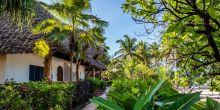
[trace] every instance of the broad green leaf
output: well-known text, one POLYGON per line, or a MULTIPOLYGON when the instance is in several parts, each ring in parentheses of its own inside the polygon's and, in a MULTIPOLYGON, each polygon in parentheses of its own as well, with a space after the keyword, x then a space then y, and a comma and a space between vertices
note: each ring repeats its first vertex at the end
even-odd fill
POLYGON ((91 102, 96 104, 99 105, 99 106, 104 108, 108 110, 124 110, 122 108, 115 104, 110 101, 100 97, 95 97, 92 99, 90 99, 91 102))
POLYGON ((135 104, 134 108, 132 109, 137 110, 142 110, 147 103, 150 102, 150 101, 155 93, 158 91, 164 82, 164 80, 161 80, 160 82, 152 87, 145 96, 141 96, 135 104))
POLYGON ((220 110, 220 104, 216 101, 208 97, 206 102, 208 110, 220 110))
POLYGON ((192 110, 207 110, 206 107, 206 106, 205 102, 201 101, 197 102, 196 104, 192 105, 193 106, 189 109, 192 110))
POLYGON ((113 99, 111 100, 116 101, 116 103, 125 109, 127 109, 128 107, 128 109, 133 107, 137 100, 137 97, 130 93, 121 94, 114 92, 115 93, 110 93, 109 95, 110 99, 113 99))
POLYGON ((174 103, 167 109, 169 110, 187 110, 188 109, 199 100, 199 97, 200 93, 192 93, 194 94, 189 94, 182 97, 174 103))
POLYGON ((177 100, 178 100, 182 97, 186 95, 187 94, 175 94, 177 95, 173 95, 166 98, 160 101, 163 103, 165 104, 163 105, 168 105, 172 104, 177 100))

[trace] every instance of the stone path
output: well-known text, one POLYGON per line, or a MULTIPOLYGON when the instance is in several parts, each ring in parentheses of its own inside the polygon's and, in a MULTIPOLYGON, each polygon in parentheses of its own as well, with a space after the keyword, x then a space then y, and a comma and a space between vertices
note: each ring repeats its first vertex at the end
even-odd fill
MULTIPOLYGON (((97 106, 95 104, 91 103, 87 104, 82 110, 96 110, 97 106)), ((107 98, 106 94, 109 92, 110 88, 108 87, 107 86, 105 93, 100 96, 101 97, 106 99, 107 98)))

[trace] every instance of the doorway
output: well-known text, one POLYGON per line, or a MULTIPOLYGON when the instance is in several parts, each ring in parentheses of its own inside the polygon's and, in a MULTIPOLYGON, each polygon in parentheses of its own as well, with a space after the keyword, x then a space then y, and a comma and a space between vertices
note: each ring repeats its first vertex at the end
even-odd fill
POLYGON ((57 81, 63 81, 63 69, 60 65, 57 69, 57 81))

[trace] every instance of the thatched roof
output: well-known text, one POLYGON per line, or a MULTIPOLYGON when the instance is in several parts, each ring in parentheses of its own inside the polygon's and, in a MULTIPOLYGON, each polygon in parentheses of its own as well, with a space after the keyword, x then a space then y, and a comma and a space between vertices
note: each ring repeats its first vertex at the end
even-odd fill
MULTIPOLYGON (((31 31, 28 29, 31 28, 24 25, 21 30, 16 24, 11 21, 10 22, 9 16, 5 15, 7 16, 0 17, 0 54, 16 54, 29 53, 33 53, 33 50, 35 41, 39 40, 40 39, 46 39, 46 35, 40 34, 42 35, 33 35, 31 31)), ((36 11, 36 15, 33 19, 33 25, 42 21, 49 18, 54 18, 49 12, 45 10, 41 7, 38 7, 36 11)), ((90 49, 86 49, 90 51, 88 53, 88 51, 86 52, 88 57, 87 58, 86 60, 90 66, 93 66, 99 69, 104 70, 106 69, 104 65, 100 62, 92 58, 94 57, 92 56, 94 52, 93 53, 90 49)))
POLYGON ((99 53, 100 52, 96 52, 98 51, 93 48, 88 48, 86 51, 87 55, 87 59, 86 59, 92 67, 93 66, 94 66, 102 70, 106 70, 106 69, 105 65, 100 62, 101 61, 95 60, 94 56, 95 58, 99 53))
MULTIPOLYGON (((45 38, 45 35, 34 35, 29 31, 27 26, 23 26, 22 28, 19 27, 8 18, 11 16, 6 15, 2 17, 0 17, 0 54, 9 54, 26 53, 31 53, 33 52, 34 42, 40 38, 45 38)), ((47 12, 40 8, 39 7, 36 11, 36 17, 32 20, 36 23, 37 22, 43 21, 46 18, 52 18, 52 16, 47 12)))

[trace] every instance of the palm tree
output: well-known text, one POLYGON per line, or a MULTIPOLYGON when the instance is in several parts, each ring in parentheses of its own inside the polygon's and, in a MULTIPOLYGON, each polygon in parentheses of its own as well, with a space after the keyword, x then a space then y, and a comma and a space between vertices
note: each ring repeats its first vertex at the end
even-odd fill
POLYGON ((83 30, 87 31, 87 32, 95 27, 96 28, 100 28, 98 29, 103 30, 104 27, 108 26, 108 23, 102 20, 101 20, 95 16, 86 13, 91 9, 90 0, 61 0, 63 1, 58 1, 54 3, 49 5, 47 4, 43 4, 46 8, 57 16, 63 21, 64 21, 70 25, 71 26, 70 30, 69 30, 71 34, 69 37, 69 44, 70 54, 69 52, 70 58, 70 80, 72 83, 72 76, 73 70, 72 63, 74 59, 74 58, 77 54, 76 53, 79 49, 79 43, 76 41, 80 38, 78 34, 79 32, 79 30, 83 30))
POLYGON ((139 61, 142 62, 149 67, 150 63, 150 58, 151 56, 149 52, 149 48, 147 42, 141 41, 138 43, 137 51, 136 49, 136 54, 138 55, 137 59, 141 60, 139 61))
POLYGON ((117 56, 117 58, 131 58, 135 56, 137 56, 137 53, 136 55, 135 51, 137 47, 137 43, 136 45, 137 39, 135 38, 131 38, 130 36, 126 35, 122 36, 126 39, 122 40, 122 39, 116 41, 116 43, 119 43, 120 45, 120 51, 119 49, 116 53, 115 51, 115 56, 117 56))
POLYGON ((161 46, 155 42, 153 43, 150 45, 149 46, 149 51, 151 55, 152 61, 155 67, 156 66, 160 66, 158 64, 160 63, 158 63, 160 59, 160 54, 161 56, 160 52, 159 48, 160 49, 159 47, 161 46))
POLYGON ((105 39, 103 35, 102 35, 104 30, 100 28, 94 27, 96 28, 93 28, 87 31, 83 32, 77 37, 78 47, 78 48, 76 52, 77 56, 76 54, 76 78, 78 83, 79 79, 79 70, 81 62, 82 59, 86 59, 86 54, 85 50, 89 48, 90 47, 94 47, 92 48, 99 49, 103 44, 104 46, 104 43, 105 39))
MULTIPOLYGON (((80 64, 82 59, 85 59, 85 54, 86 54, 84 50, 85 50, 90 47, 97 48, 98 48, 104 44, 105 39, 102 34, 103 34, 104 31, 103 28, 97 27, 95 27, 88 30, 77 30, 77 37, 75 38, 76 40, 77 45, 77 50, 75 51, 76 55, 75 54, 76 62, 76 71, 77 81, 79 81, 79 70, 80 64)), ((61 42, 65 40, 69 36, 69 32, 71 32, 72 28, 72 26, 61 22, 59 20, 51 19, 47 19, 42 22, 33 29, 33 32, 36 34, 45 33, 43 34, 48 34, 48 38, 54 42, 55 43, 61 44, 61 42)), ((45 68, 45 76, 50 76, 51 58, 52 60, 53 50, 50 50, 49 54, 45 57, 45 62, 44 60, 45 68)), ((49 77, 48 79, 50 79, 49 77)))
POLYGON ((47 19, 36 25, 32 30, 33 34, 46 34, 48 39, 53 42, 47 42, 48 46, 49 44, 50 49, 47 55, 45 56, 44 57, 44 77, 46 77, 49 82, 51 81, 51 77, 50 77, 52 62, 52 58, 54 51, 52 48, 54 44, 61 44, 61 42, 65 39, 69 32, 68 30, 72 29, 71 28, 71 26, 64 24, 63 25, 60 21, 53 19, 47 19))

